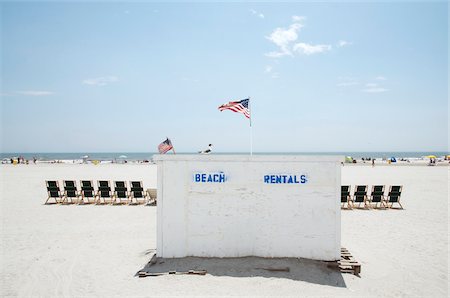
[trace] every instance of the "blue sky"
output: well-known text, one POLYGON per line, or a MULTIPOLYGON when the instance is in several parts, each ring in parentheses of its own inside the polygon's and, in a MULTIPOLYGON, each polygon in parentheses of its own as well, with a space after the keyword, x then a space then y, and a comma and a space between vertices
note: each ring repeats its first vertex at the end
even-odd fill
POLYGON ((250 130, 247 119, 242 115, 228 111, 220 112, 216 108, 225 102, 251 97, 254 152, 340 151, 448 151, 448 6, 446 2, 422 3, 184 3, 21 3, 1 3, 1 152, 154 152, 158 144, 168 135, 179 152, 194 152, 213 142, 215 151, 249 151, 250 130))

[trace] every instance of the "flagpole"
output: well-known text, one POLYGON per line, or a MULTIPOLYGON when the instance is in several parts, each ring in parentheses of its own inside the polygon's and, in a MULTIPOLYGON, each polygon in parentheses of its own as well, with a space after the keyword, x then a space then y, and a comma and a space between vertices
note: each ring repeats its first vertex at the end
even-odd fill
POLYGON ((248 97, 249 101, 248 103, 249 103, 250 116, 249 120, 250 128, 250 156, 252 156, 253 150, 253 145, 252 128, 252 120, 251 122, 252 117, 252 113, 250 97, 248 97))

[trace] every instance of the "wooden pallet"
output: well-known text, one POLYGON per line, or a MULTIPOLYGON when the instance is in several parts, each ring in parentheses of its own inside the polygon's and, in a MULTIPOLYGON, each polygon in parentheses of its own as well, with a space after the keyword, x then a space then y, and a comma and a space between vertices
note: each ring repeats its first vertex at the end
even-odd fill
POLYGON ((361 272, 361 264, 355 260, 351 254, 347 249, 342 247, 341 250, 341 259, 337 262, 340 270, 343 273, 351 273, 358 276, 361 272))

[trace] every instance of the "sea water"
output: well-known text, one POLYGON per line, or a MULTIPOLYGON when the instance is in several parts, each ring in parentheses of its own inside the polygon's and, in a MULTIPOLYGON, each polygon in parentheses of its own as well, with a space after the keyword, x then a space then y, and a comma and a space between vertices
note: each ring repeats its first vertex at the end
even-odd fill
MULTIPOLYGON (((108 161, 118 162, 125 161, 150 161, 153 155, 159 153, 155 152, 88 152, 42 153, 38 152, 32 153, 27 153, 14 152, 10 153, 0 153, 0 159, 17 159, 19 156, 31 161, 35 158, 40 161, 69 160, 81 160, 85 159, 89 160, 108 161)), ((349 156, 355 159, 368 158, 377 158, 377 159, 394 157, 398 159, 404 158, 417 159, 430 155, 434 155, 438 157, 442 157, 450 154, 447 152, 425 152, 419 151, 421 152, 254 152, 253 155, 332 155, 349 156)), ((212 154, 222 155, 226 154, 233 155, 248 155, 250 152, 213 152, 212 154)), ((177 152, 177 154, 199 154, 196 152, 177 152)))

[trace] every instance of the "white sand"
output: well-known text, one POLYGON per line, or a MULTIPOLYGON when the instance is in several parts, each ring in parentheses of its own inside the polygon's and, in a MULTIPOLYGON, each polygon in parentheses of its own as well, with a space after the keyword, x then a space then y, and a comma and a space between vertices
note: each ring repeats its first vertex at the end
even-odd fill
POLYGON ((391 210, 373 211, 355 210, 342 212, 342 246, 347 247, 362 264, 361 278, 343 273, 344 287, 322 285, 320 280, 326 278, 314 272, 308 281, 274 277, 192 276, 170 276, 139 278, 133 276, 149 260, 150 250, 156 248, 156 207, 136 206, 78 206, 42 205, 46 198, 44 180, 80 179, 143 180, 145 188, 156 186, 156 167, 152 165, 42 165, 1 165, 0 205, 1 215, 1 296, 41 297, 56 296, 72 297, 77 296, 245 296, 383 296, 448 297, 448 167, 406 166, 399 167, 383 166, 376 167, 345 165, 342 170, 342 184, 400 184, 404 186, 402 202, 406 209, 402 211, 391 210))

